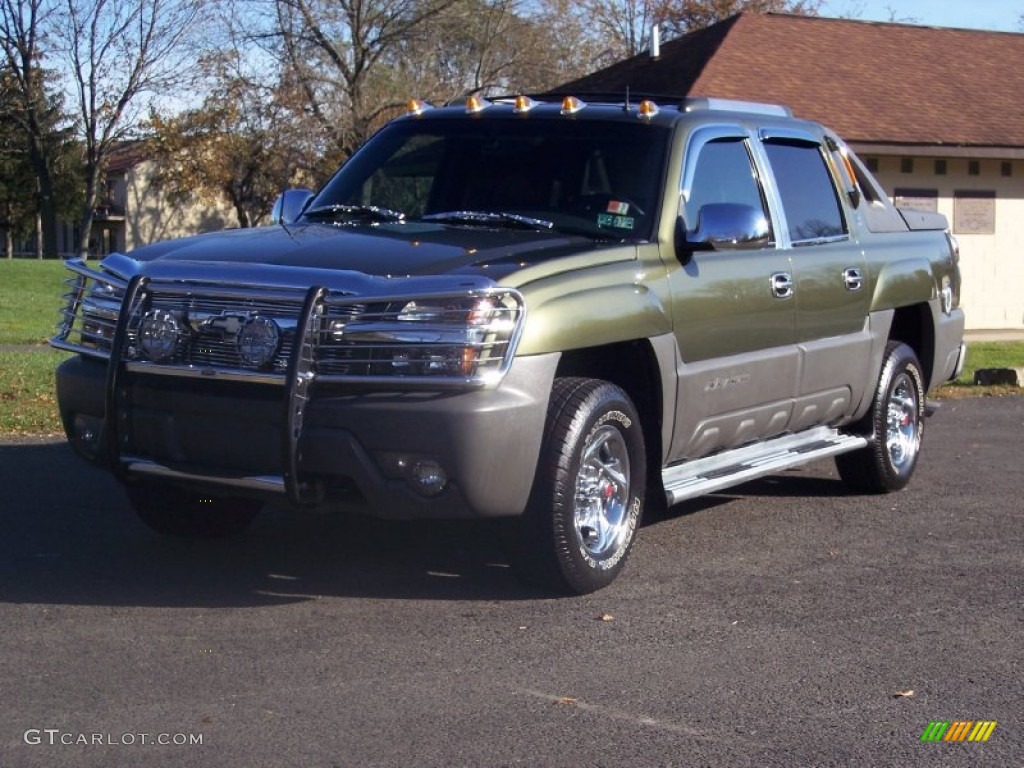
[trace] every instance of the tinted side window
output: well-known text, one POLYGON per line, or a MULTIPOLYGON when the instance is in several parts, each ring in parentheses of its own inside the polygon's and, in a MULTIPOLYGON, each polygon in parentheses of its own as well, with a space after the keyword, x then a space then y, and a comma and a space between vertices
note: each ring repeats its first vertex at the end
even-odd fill
POLYGON ((788 225, 790 238, 794 243, 798 243, 842 236, 847 233, 836 191, 819 146, 802 143, 766 142, 765 147, 776 181, 788 225))
POLYGON ((694 230, 698 227, 700 207, 712 203, 735 203, 747 205, 765 213, 765 208, 758 180, 745 142, 741 139, 718 139, 707 143, 701 149, 695 170, 689 197, 685 204, 684 215, 688 230, 694 230))

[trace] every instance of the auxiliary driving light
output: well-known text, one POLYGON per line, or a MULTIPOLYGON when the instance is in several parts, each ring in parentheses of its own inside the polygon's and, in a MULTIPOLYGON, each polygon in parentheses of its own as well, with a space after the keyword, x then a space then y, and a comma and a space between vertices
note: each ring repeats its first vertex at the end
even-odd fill
POLYGON ((175 353, 184 330, 184 326, 173 313, 164 310, 151 310, 143 317, 139 330, 139 340, 143 351, 152 361, 159 362, 170 359, 175 353))
POLYGON ((280 330, 277 324, 271 319, 257 315, 247 320, 239 331, 236 341, 238 353, 244 364, 256 368, 262 368, 272 361, 277 353, 280 341, 280 330))

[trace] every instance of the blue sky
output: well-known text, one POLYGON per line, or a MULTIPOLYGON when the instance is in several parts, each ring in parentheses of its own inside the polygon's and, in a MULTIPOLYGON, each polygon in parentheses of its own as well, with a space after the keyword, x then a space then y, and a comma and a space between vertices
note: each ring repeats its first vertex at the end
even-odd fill
POLYGON ((1020 19, 1024 11, 1024 0, 825 0, 819 12, 824 16, 842 16, 861 19, 867 21, 889 21, 894 13, 897 21, 933 26, 971 28, 1018 32, 1022 32, 1020 19))

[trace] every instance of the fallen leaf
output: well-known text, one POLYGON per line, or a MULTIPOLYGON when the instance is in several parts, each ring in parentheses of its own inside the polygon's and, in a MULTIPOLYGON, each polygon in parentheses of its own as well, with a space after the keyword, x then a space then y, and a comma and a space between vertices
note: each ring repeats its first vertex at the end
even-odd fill
POLYGON ((910 698, 915 695, 915 691, 912 689, 906 689, 898 691, 893 694, 894 698, 910 698))
POLYGON ((609 622, 614 621, 614 616, 609 613, 603 613, 599 616, 595 618, 600 621, 605 622, 609 622))
POLYGON ((573 706, 579 702, 576 698, 568 697, 558 697, 553 703, 558 706, 573 706))

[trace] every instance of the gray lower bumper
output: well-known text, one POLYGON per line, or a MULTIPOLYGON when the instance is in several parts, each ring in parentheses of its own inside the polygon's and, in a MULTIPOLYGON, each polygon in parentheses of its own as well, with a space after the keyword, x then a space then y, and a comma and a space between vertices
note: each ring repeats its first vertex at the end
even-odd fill
MULTIPOLYGON (((364 508, 368 513, 392 518, 513 516, 522 513, 531 488, 543 434, 547 403, 558 358, 557 354, 516 359, 497 389, 460 392, 368 392, 349 389, 311 388, 295 457, 298 475, 311 500, 350 502, 364 508), (443 491, 433 496, 422 493, 404 470, 421 460, 440 465, 449 481, 443 491)), ((103 450, 98 435, 108 428, 105 417, 106 364, 74 357, 61 365, 57 373, 58 399, 67 434, 78 452, 95 463, 106 464, 127 481, 143 478, 234 493, 283 497, 288 458, 281 453, 285 422, 281 388, 174 380, 165 377, 127 376, 118 384, 127 402, 120 412, 116 450, 103 450)))

